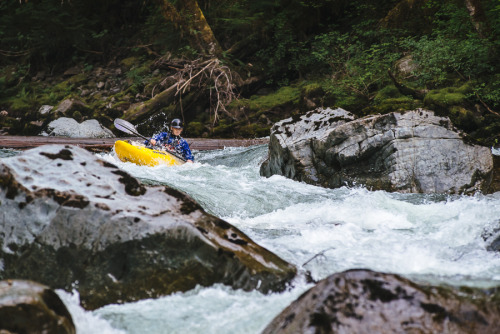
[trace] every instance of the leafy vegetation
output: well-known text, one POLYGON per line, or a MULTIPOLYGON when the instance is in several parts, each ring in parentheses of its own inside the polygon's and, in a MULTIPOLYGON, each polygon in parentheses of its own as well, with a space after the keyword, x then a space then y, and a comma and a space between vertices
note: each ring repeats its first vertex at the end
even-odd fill
MULTIPOLYGON (((203 50, 192 41, 206 36, 197 23, 193 7, 201 10, 212 33, 223 52, 213 55, 232 71, 239 96, 217 120, 206 113, 215 92, 213 84, 203 84, 189 90, 158 112, 184 116, 194 135, 231 136, 263 136, 272 122, 319 106, 342 107, 360 115, 424 107, 437 109, 482 143, 489 144, 500 138, 500 134, 494 134, 500 113, 500 5, 498 0, 474 1, 479 6, 474 17, 462 0, 384 0, 375 2, 366 0, 244 0, 200 1, 157 0, 148 2, 108 0, 43 0, 24 2, 10 0, 0 2, 0 106, 19 119, 45 104, 54 105, 66 98, 77 97, 94 110, 94 115, 109 124, 111 117, 119 116, 134 103, 146 101, 168 87, 171 67, 165 59, 197 59, 210 56, 210 50, 203 50), (75 65, 79 70, 69 78, 62 73, 75 65), (406 68, 399 62, 407 58, 406 68)), ((5 124, 16 123, 11 119, 5 119, 5 124)))

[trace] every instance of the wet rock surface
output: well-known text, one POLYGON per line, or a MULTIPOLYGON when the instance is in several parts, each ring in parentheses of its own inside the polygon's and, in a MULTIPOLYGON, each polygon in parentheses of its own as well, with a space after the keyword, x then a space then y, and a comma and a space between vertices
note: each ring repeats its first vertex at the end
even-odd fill
POLYGON ((468 288, 432 287, 420 286, 397 275, 379 273, 366 270, 352 270, 330 276, 302 295, 273 320, 264 330, 262 334, 277 333, 469 333, 497 333, 500 326, 500 296, 497 290, 483 291, 468 288))
POLYGON ((493 173, 493 160, 490 148, 468 144, 459 132, 454 129, 449 119, 437 116, 431 111, 419 109, 411 111, 366 117, 354 120, 344 110, 319 109, 302 117, 297 121, 289 119, 276 123, 272 129, 269 147, 269 157, 261 167, 261 175, 268 176, 277 174, 308 183, 332 188, 361 185, 373 190, 380 190, 419 193, 457 193, 492 192, 497 190, 491 188, 493 173))
POLYGON ((83 149, 72 146, 49 145, 40 147, 0 161, 0 257, 4 269, 0 274, 0 279, 19 278, 36 280, 53 288, 78 289, 84 307, 92 309, 108 304, 154 297, 191 289, 198 285, 207 286, 220 283, 247 290, 257 289, 263 292, 283 290, 296 273, 296 268, 272 253, 256 244, 240 231, 223 220, 208 214, 187 195, 166 186, 145 186, 125 172, 83 149))
POLYGON ((483 231, 482 236, 483 239, 486 243, 486 247, 487 251, 500 252, 500 218, 496 223, 487 228, 483 231))
POLYGON ((76 138, 111 138, 115 137, 113 133, 108 129, 102 126, 97 120, 93 119, 88 120, 78 123, 75 119, 71 118, 62 117, 53 121, 48 124, 46 130, 42 134, 50 136, 58 136, 76 138))
POLYGON ((72 318, 66 307, 56 293, 48 287, 32 281, 16 280, 8 280, 4 281, 0 281, 0 333, 42 333, 75 334, 75 327, 72 318))

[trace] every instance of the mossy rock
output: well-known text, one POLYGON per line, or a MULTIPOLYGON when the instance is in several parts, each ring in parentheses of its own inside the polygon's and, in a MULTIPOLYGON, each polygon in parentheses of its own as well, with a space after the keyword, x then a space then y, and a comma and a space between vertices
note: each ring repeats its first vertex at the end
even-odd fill
POLYGON ((460 87, 448 87, 440 89, 434 90, 429 91, 426 95, 424 99, 424 105, 431 108, 438 107, 448 109, 449 107, 463 105, 466 101, 467 97, 472 91, 471 86, 467 84, 460 87))
POLYGON ((119 102, 118 102, 113 105, 112 104, 112 109, 113 109, 121 111, 122 115, 120 115, 120 118, 123 114, 123 112, 129 109, 131 105, 131 103, 126 100, 119 100, 119 102))
POLYGON ((136 64, 139 63, 139 59, 136 57, 129 57, 120 61, 120 65, 121 65, 126 69, 128 70, 129 69, 136 64))
POLYGON ((311 98, 321 97, 325 95, 325 91, 320 83, 311 83, 305 85, 301 88, 301 92, 304 97, 311 98))
POLYGON ((380 102, 388 99, 404 97, 394 85, 388 85, 378 91, 374 98, 375 103, 376 102, 380 102))
POLYGON ((72 118, 76 120, 76 121, 80 123, 81 121, 82 123, 83 117, 80 111, 77 110, 72 113, 72 118))
POLYGON ((273 93, 267 95, 261 96, 254 95, 248 99, 241 99, 232 103, 230 107, 247 107, 251 111, 257 112, 258 111, 264 111, 272 109, 276 107, 288 104, 298 104, 300 100, 300 89, 296 87, 287 86, 281 88, 277 91, 273 93))
POLYGON ((365 101, 358 96, 350 95, 349 96, 341 97, 337 97, 335 105, 335 107, 339 107, 346 110, 353 112, 359 111, 363 109, 365 107, 366 103, 365 101))
POLYGON ((469 110, 459 106, 454 106, 450 108, 450 118, 453 124, 458 127, 468 132, 473 131, 480 126, 481 120, 475 113, 469 110))
POLYGON ((78 74, 73 76, 66 80, 67 83, 70 84, 81 84, 87 81, 88 81, 88 77, 86 73, 80 73, 78 74))

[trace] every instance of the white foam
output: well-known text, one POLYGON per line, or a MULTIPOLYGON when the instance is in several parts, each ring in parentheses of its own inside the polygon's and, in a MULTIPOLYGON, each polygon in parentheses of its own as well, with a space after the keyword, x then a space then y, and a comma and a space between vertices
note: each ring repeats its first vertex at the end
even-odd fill
POLYGON ((102 334, 124 334, 128 332, 119 329, 113 328, 110 323, 91 311, 87 311, 80 306, 79 294, 75 289, 71 294, 63 290, 56 290, 57 293, 70 313, 76 328, 76 333, 81 334, 93 334, 97 333, 102 334))

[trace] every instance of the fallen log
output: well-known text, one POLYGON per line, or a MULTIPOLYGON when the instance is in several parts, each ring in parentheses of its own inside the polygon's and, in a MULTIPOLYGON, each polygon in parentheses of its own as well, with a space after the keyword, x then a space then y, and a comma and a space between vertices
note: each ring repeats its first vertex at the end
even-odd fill
MULTIPOLYGON (((0 136, 0 149, 9 149, 24 150, 34 148, 39 146, 52 144, 75 145, 86 149, 93 152, 107 152, 111 150, 116 140, 134 140, 143 141, 138 137, 116 138, 80 138, 58 137, 30 136, 0 136)), ((217 139, 195 138, 186 138, 192 150, 213 150, 222 149, 225 147, 245 147, 263 144, 268 144, 269 138, 253 139, 217 139)))

